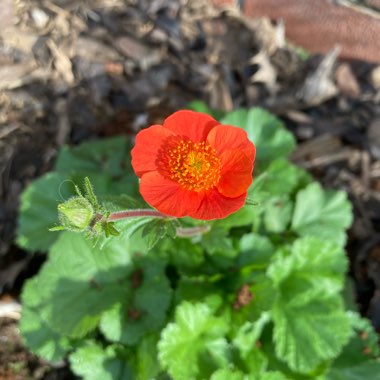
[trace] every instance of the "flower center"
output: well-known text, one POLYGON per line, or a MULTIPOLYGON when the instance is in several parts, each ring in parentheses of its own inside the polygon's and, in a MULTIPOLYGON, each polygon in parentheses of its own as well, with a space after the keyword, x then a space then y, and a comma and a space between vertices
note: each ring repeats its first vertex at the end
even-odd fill
POLYGON ((204 190, 208 190, 216 185, 220 179, 221 164, 219 159, 216 154, 216 150, 210 146, 207 142, 193 143, 195 142, 181 140, 176 146, 170 149, 168 153, 168 165, 170 174, 170 178, 189 190, 199 191, 204 190))

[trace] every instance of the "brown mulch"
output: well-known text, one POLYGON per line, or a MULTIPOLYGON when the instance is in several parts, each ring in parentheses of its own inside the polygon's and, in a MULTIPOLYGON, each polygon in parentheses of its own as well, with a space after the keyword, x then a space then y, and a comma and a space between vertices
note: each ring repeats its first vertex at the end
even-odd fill
MULTIPOLYGON (((325 56, 313 56, 306 58, 285 41, 283 23, 273 24, 268 19, 252 20, 242 17, 236 8, 214 9, 207 0, 94 0, 83 2, 72 0, 1 0, 0 5, 0 20, 5 20, 0 30, 0 293, 10 293, 16 300, 25 278, 35 273, 44 258, 32 257, 13 245, 19 195, 29 182, 49 170, 62 144, 75 144, 102 136, 134 133, 143 126, 160 121, 171 112, 186 105, 189 100, 202 99, 214 108, 228 111, 238 107, 262 106, 280 116, 301 143, 292 158, 294 162, 308 169, 326 186, 347 190, 354 206, 355 220, 349 234, 348 250, 357 301, 363 314, 371 318, 376 328, 380 329, 380 66, 360 61, 338 61, 339 50, 332 50, 325 56)), ((34 377, 33 362, 47 371, 46 365, 24 351, 19 356, 20 344, 15 323, 0 318, 0 339, 14 329, 6 343, 17 356, 0 356, 0 363, 23 363, 23 378, 34 377)), ((0 364, 0 379, 18 379, 14 366, 0 364)))
POLYGON ((0 318, 0 380, 7 380, 68 380, 74 379, 64 362, 53 365, 29 354, 25 349, 20 337, 16 322, 8 318, 0 318))

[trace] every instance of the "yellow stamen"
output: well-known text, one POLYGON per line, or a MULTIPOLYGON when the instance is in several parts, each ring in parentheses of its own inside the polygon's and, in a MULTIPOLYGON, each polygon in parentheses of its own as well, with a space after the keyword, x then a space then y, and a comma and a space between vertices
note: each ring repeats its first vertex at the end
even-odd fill
POLYGON ((171 148, 168 153, 168 166, 170 174, 170 178, 178 183, 186 189, 195 191, 208 190, 218 184, 220 177, 221 165, 220 160, 217 156, 217 151, 206 142, 195 143, 191 141, 180 140, 178 144, 171 148))

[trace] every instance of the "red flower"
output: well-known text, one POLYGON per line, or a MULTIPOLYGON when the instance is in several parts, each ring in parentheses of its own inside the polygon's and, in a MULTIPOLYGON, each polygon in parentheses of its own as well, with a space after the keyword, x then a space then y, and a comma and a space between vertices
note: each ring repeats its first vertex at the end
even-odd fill
POLYGON ((165 120, 163 125, 154 125, 139 132, 136 138, 136 144, 132 151, 132 165, 140 180, 140 191, 144 199, 151 205, 164 214, 175 217, 189 216, 198 219, 206 220, 222 218, 238 210, 244 205, 247 194, 247 190, 251 183, 253 166, 256 151, 254 146, 248 139, 247 134, 243 129, 227 125, 222 125, 209 115, 187 110, 183 110, 174 113, 165 120))

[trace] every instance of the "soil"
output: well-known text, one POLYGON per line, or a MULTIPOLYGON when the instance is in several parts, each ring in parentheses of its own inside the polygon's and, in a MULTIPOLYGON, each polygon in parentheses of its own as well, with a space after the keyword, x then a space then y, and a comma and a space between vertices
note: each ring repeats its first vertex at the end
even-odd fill
POLYGON ((191 100, 203 100, 213 108, 227 111, 240 107, 262 106, 279 116, 298 139, 299 145, 292 157, 294 162, 308 169, 327 187, 346 190, 354 206, 355 220, 350 230, 347 249, 351 264, 350 271, 356 300, 363 315, 371 319, 376 329, 380 332, 380 66, 369 62, 339 60, 339 50, 332 50, 326 56, 309 55, 285 41, 283 25, 273 23, 266 19, 253 20, 242 17, 237 8, 215 9, 208 0, 89 0, 85 2, 70 0, 1 0, 0 5, 0 19, 4 20, 0 32, 0 295, 0 379, 72 379, 65 364, 55 367, 36 358, 23 347, 17 328, 20 289, 26 279, 36 273, 44 260, 44 255, 32 255, 18 248, 14 242, 20 193, 28 183, 50 169, 61 146, 112 135, 133 134, 142 127, 162 121, 169 113, 183 107, 191 100), (5 315, 5 306, 16 306, 5 315))

